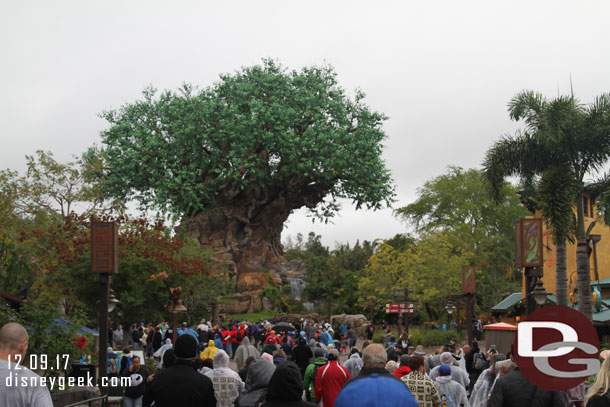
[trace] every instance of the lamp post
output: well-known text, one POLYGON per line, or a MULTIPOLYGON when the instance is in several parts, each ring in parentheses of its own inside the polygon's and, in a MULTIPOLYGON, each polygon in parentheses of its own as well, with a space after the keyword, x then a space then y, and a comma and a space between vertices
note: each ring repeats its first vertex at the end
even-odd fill
POLYGON ((453 313, 456 309, 456 307, 452 300, 453 299, 449 299, 447 304, 445 307, 446 310, 448 314, 449 323, 451 322, 453 313))
POLYGON ((172 314, 172 340, 174 347, 176 342, 177 336, 177 317, 178 313, 183 313, 187 311, 181 299, 181 287, 174 288, 170 288, 170 302, 168 307, 168 311, 172 314))

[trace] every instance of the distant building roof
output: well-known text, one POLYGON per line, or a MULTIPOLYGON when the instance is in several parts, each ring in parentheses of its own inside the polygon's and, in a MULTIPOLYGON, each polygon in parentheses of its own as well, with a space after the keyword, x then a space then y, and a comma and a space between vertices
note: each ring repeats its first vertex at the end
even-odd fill
POLYGON ((519 292, 517 293, 513 293, 511 294, 491 309, 492 312, 502 312, 506 311, 511 308, 519 302, 522 298, 522 294, 523 293, 519 292))

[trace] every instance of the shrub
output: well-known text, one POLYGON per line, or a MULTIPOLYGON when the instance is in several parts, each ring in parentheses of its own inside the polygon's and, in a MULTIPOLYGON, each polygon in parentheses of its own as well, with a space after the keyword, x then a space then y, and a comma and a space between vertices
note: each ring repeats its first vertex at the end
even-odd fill
POLYGON ((409 332, 411 336, 411 342, 412 346, 422 345, 427 347, 428 346, 434 346, 447 344, 452 338, 460 338, 459 334, 455 331, 451 330, 448 330, 445 332, 441 330, 424 330, 416 328, 411 328, 409 332))

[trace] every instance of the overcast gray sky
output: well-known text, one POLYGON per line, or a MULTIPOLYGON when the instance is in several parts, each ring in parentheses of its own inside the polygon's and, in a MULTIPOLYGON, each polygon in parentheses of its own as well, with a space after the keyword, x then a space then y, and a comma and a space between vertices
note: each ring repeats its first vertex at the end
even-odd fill
MULTIPOLYGON (((399 207, 414 201, 417 188, 429 179, 443 173, 448 165, 479 167, 486 149, 503 134, 512 133, 519 126, 509 120, 505 106, 512 96, 525 88, 539 91, 550 97, 569 92, 571 73, 576 96, 587 103, 597 94, 610 91, 610 1, 509 0, 505 1, 251 1, 4 1, 0 2, 0 138, 0 167, 24 171, 24 156, 38 149, 51 150, 59 160, 66 161, 100 140, 99 133, 107 124, 97 116, 103 110, 136 100, 149 83, 160 89, 174 89, 185 81, 205 87, 217 79, 219 74, 257 63, 264 57, 274 57, 290 68, 327 62, 336 68, 341 86, 349 90, 359 87, 367 94, 367 104, 391 117, 384 126, 388 136, 384 157, 396 181, 399 207)), ((292 215, 282 237, 313 231, 322 235, 324 243, 331 246, 339 242, 390 237, 408 228, 392 216, 392 211, 355 211, 348 202, 331 224, 312 223, 302 210, 292 215)))

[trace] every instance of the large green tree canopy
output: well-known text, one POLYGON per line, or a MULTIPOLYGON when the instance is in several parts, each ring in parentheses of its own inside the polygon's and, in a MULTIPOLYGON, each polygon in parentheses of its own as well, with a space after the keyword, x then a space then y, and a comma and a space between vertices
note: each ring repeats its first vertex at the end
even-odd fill
MULTIPOLYGON (((306 206, 315 217, 326 221, 338 211, 340 198, 350 199, 357 208, 378 209, 394 200, 394 189, 389 171, 382 160, 382 142, 386 136, 382 128, 386 116, 372 110, 363 102, 364 94, 357 90, 352 98, 338 85, 335 71, 330 66, 310 67, 290 71, 272 60, 264 60, 262 64, 244 68, 232 74, 221 75, 219 81, 202 90, 186 84, 178 92, 166 91, 159 94, 152 88, 145 90, 143 99, 104 113, 111 127, 102 132, 102 151, 89 150, 88 158, 103 157, 103 163, 99 175, 105 190, 112 196, 125 200, 136 199, 144 206, 181 216, 188 235, 216 251, 216 258, 229 266, 239 291, 255 291, 266 284, 263 271, 277 268, 282 259, 281 232, 292 211, 306 206), (242 273, 259 273, 241 279, 242 273)), ((251 292, 253 302, 259 296, 251 292)))
POLYGON ((357 207, 378 208, 393 197, 390 174, 381 158, 384 115, 370 110, 362 101, 364 95, 359 91, 352 100, 337 84, 336 75, 331 67, 311 67, 289 72, 271 60, 265 60, 264 64, 245 68, 233 74, 221 75, 219 82, 201 91, 187 84, 177 92, 165 91, 157 97, 154 88, 144 91, 144 99, 103 114, 111 125, 102 135, 105 158, 105 186, 113 195, 126 199, 134 198, 146 205, 188 215, 206 208, 225 205, 245 195, 288 200, 291 210, 306 206, 325 218, 337 210, 337 198, 351 198, 357 207))

